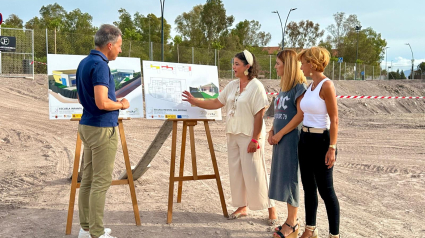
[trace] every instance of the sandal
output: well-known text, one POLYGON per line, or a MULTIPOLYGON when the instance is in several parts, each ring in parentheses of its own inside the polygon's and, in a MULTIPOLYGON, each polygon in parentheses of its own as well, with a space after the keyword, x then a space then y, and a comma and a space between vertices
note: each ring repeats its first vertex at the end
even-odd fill
POLYGON ((286 236, 285 237, 281 231, 282 227, 283 226, 279 226, 279 231, 275 232, 273 235, 273 237, 277 237, 275 235, 279 236, 281 238, 296 238, 298 237, 299 229, 299 225, 298 221, 297 224, 293 226, 289 225, 286 221, 285 224, 293 230, 293 232, 286 236))
POLYGON ((310 226, 306 225, 305 230, 308 230, 314 233, 309 237, 307 238, 318 238, 318 230, 316 226, 310 226))
POLYGON ((276 219, 268 219, 268 225, 271 226, 275 226, 277 224, 278 220, 278 218, 276 219))
MULTIPOLYGON (((282 227, 283 226, 278 226, 275 228, 275 232, 281 231, 282 227)), ((297 217, 296 222, 298 224, 299 224, 299 220, 297 217)), ((295 224, 294 228, 296 226, 295 224)))
POLYGON ((237 219, 247 216, 247 214, 237 213, 233 213, 226 219, 231 220, 237 219))

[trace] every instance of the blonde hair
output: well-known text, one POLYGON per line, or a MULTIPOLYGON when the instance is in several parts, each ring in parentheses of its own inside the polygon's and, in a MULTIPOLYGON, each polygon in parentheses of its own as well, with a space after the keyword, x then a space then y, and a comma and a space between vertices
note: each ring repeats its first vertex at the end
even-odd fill
POLYGON ((315 46, 308 49, 303 50, 298 54, 297 58, 300 62, 303 58, 307 63, 310 63, 314 69, 315 70, 319 72, 324 72, 324 70, 328 64, 330 60, 330 54, 328 50, 322 47, 315 46))
POLYGON ((284 70, 282 75, 281 78, 280 86, 282 91, 288 91, 295 87, 297 84, 306 83, 306 79, 304 75, 300 69, 300 63, 297 59, 297 53, 293 50, 282 50, 277 54, 277 58, 279 58, 283 63, 284 70))

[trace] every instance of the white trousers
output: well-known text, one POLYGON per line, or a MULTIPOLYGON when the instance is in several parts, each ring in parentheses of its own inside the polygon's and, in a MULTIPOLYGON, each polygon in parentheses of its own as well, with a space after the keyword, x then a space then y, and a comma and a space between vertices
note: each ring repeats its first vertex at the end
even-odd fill
POLYGON ((228 156, 229 172, 232 201, 232 206, 237 207, 242 207, 246 206, 251 210, 262 210, 267 208, 274 207, 274 202, 268 198, 269 185, 268 176, 266 169, 264 157, 264 152, 265 136, 262 136, 259 141, 260 147, 255 153, 248 153, 247 149, 252 137, 241 134, 227 134, 227 144, 228 156))

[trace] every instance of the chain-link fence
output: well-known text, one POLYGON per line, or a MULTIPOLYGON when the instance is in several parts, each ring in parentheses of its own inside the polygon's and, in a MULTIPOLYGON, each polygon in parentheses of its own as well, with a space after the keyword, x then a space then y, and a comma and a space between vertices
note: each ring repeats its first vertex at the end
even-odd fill
MULTIPOLYGON (((81 33, 59 32, 44 29, 34 31, 35 61, 45 63, 47 59, 47 53, 54 54, 87 55, 90 50, 94 48, 94 34, 90 33, 84 34, 81 33)), ((169 62, 210 65, 217 65, 219 78, 233 78, 232 64, 232 60, 236 52, 232 51, 212 49, 210 48, 199 48, 181 45, 164 44, 164 61, 169 62)), ((334 80, 366 80, 387 79, 386 72, 380 67, 361 64, 356 65, 353 63, 339 63, 335 61, 331 61, 325 71, 325 75, 334 80)), ((136 57, 144 60, 161 61, 161 45, 160 43, 123 40, 121 57, 136 57)), ((276 58, 276 54, 271 55, 261 49, 255 49, 255 52, 265 52, 255 54, 260 67, 259 74, 259 78, 274 79, 279 79, 274 68, 276 58)), ((42 64, 35 64, 35 72, 45 74, 47 70, 46 65, 42 64)))
POLYGON ((34 34, 33 30, 29 30, 9 28, 0 28, 0 37, 3 43, 7 44, 9 40, 13 38, 16 43, 16 50, 12 52, 13 51, 4 51, 0 52, 0 77, 25 77, 34 78, 34 70, 33 66, 34 58, 34 34))

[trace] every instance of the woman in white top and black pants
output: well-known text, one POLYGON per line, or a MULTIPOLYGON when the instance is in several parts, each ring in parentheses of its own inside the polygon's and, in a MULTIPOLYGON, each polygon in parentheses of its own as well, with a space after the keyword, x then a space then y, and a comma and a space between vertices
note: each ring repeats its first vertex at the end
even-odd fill
POLYGON ((305 201, 306 225, 306 229, 301 238, 318 237, 318 232, 316 226, 316 218, 318 202, 317 189, 325 204, 329 223, 329 237, 339 237, 340 209, 338 200, 333 185, 333 168, 337 153, 336 148, 338 128, 338 113, 335 88, 331 80, 322 73, 329 62, 330 58, 330 54, 325 48, 317 47, 313 47, 303 51, 297 55, 302 64, 301 69, 305 76, 311 77, 313 81, 306 91, 304 96, 300 103, 300 108, 304 113, 303 124, 299 144, 299 161, 305 201))
POLYGON ((211 100, 201 100, 194 98, 187 90, 183 94, 184 100, 196 106, 206 109, 217 109, 226 105, 226 127, 228 158, 230 183, 232 198, 232 205, 239 208, 229 216, 229 219, 236 219, 247 215, 248 209, 253 210, 259 210, 268 209, 269 213, 268 225, 274 225, 277 221, 277 216, 273 201, 269 199, 268 194, 269 190, 268 183, 268 177, 264 157, 264 148, 266 132, 263 117, 265 109, 269 104, 263 84, 256 78, 257 74, 257 63, 254 56, 249 51, 245 50, 235 55, 234 60, 233 68, 235 75, 238 79, 229 82, 220 94, 218 98, 211 100))

